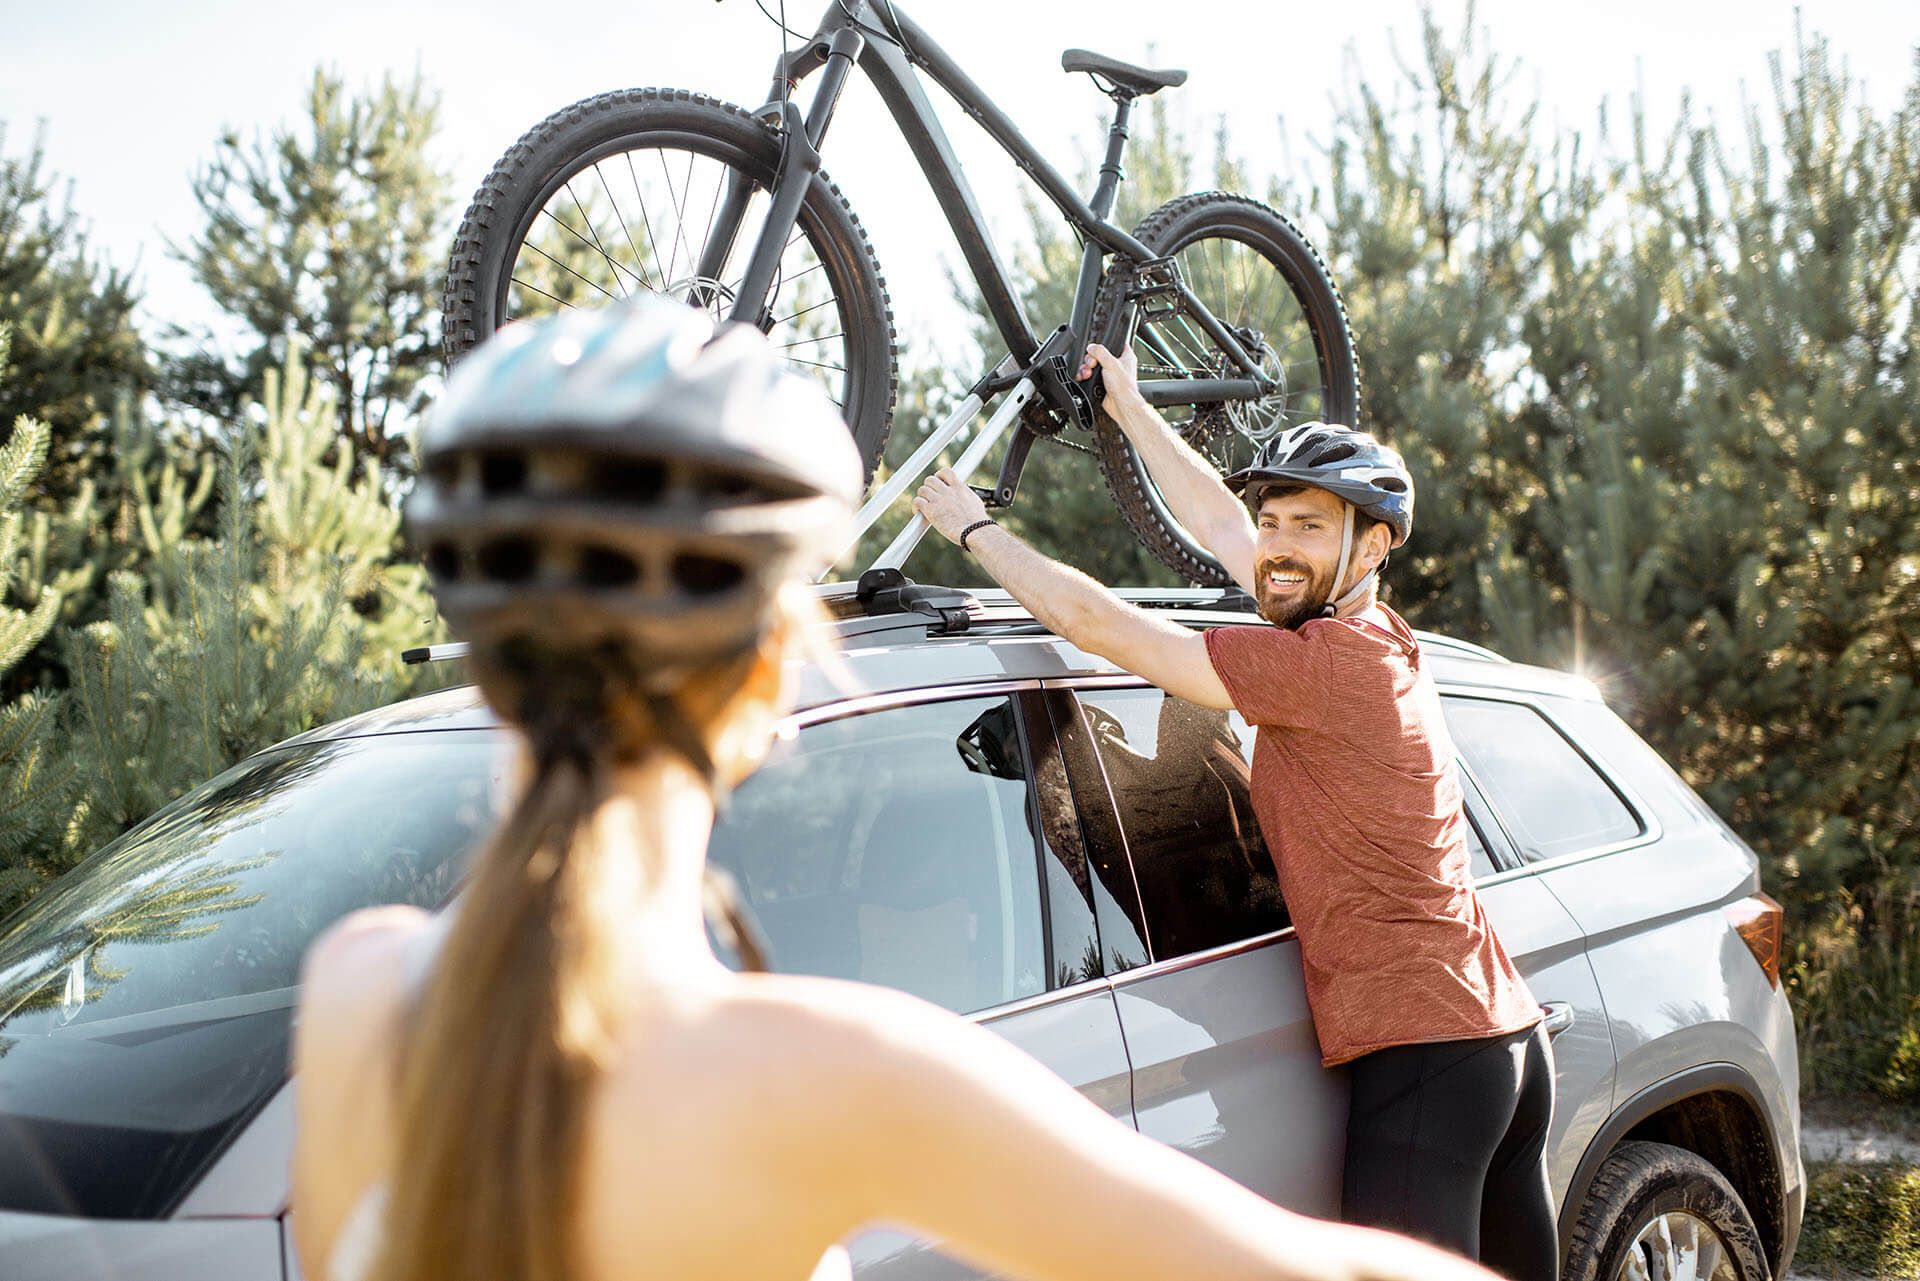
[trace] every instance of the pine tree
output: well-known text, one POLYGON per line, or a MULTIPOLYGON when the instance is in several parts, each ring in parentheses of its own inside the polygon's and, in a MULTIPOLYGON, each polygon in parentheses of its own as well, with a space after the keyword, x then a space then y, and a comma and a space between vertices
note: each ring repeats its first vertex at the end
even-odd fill
POLYGON ((138 298, 130 277, 103 263, 89 248, 84 228, 45 166, 43 146, 38 137, 23 158, 6 155, 6 124, 0 121, 0 321, 12 325, 12 370, 0 389, 0 424, 10 424, 23 413, 45 424, 49 434, 46 466, 37 487, 37 507, 52 511, 70 500, 90 471, 104 464, 108 451, 107 419, 119 397, 142 390, 151 381, 148 359, 132 317, 138 298))
POLYGON ((351 94, 337 73, 316 71, 302 121, 248 143, 232 132, 219 139, 212 159, 194 180, 194 193, 207 225, 179 254, 218 306, 246 330, 239 358, 227 359, 203 336, 201 349, 171 362, 170 394, 229 422, 269 371, 284 362, 296 334, 309 342, 314 373, 330 385, 354 453, 388 466, 406 462, 405 425, 419 406, 439 350, 437 287, 449 210, 449 180, 427 157, 440 120, 438 98, 419 81, 386 80, 373 92, 351 94))
MULTIPOLYGON (((63 707, 60 696, 40 690, 0 704, 0 916, 20 897, 33 878, 16 865, 58 829, 62 809, 76 773, 70 760, 62 758, 55 730, 63 707)), ((26 499, 45 462, 52 432, 44 423, 21 415, 14 420, 10 437, 0 447, 0 676, 6 673, 33 649, 54 623, 60 603, 57 591, 41 589, 27 610, 7 606, 8 588, 15 577, 16 555, 26 499)), ((0 323, 0 386, 5 386, 10 338, 8 327, 0 323)))
MULTIPOLYGON (((332 449, 339 423, 330 386, 308 379, 297 343, 280 369, 268 372, 263 396, 232 433, 220 464, 215 535, 160 542, 144 576, 122 571, 112 579, 110 616, 71 637, 67 660, 73 679, 75 750, 84 762, 90 786, 74 849, 90 848, 245 754, 311 726, 386 702, 402 689, 398 650, 430 636, 432 612, 419 566, 396 561, 400 522, 379 469, 332 449)), ((167 517, 151 496, 139 512, 142 524, 158 528, 167 517)))

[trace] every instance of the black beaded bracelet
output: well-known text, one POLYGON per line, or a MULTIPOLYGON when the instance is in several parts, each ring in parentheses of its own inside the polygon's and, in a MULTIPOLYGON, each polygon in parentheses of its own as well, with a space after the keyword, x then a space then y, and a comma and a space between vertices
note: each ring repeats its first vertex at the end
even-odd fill
POLYGON ((970 535, 984 527, 995 525, 996 521, 990 518, 984 518, 971 524, 962 530, 957 543, 964 552, 968 550, 967 540, 970 535))

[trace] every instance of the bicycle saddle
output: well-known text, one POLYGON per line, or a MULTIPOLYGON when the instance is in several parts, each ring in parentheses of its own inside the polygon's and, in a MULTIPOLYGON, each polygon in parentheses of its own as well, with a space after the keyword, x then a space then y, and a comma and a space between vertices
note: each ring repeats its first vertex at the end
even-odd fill
POLYGON ((1061 60, 1062 69, 1069 73, 1085 72, 1100 76, 1137 95, 1149 95, 1162 88, 1181 86, 1186 81, 1187 71, 1174 69, 1159 70, 1143 68, 1083 49, 1064 50, 1061 60))

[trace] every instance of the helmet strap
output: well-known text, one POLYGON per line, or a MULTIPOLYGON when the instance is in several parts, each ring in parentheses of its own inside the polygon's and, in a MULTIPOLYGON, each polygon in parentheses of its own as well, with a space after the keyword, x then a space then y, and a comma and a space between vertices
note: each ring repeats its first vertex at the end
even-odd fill
MULTIPOLYGON (((1344 503, 1341 551, 1334 578, 1335 591, 1343 580, 1350 564, 1355 522, 1355 509, 1352 503, 1344 503)), ((1349 589, 1337 599, 1331 600, 1322 608, 1321 617, 1331 618, 1362 597, 1377 576, 1377 569, 1366 573, 1349 589)))

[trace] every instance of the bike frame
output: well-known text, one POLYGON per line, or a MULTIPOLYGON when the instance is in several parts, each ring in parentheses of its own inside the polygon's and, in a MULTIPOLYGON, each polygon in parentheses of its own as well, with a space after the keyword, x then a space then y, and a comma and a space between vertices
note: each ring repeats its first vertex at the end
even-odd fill
MULTIPOLYGON (((779 58, 764 114, 782 122, 783 151, 767 217, 735 297, 731 319, 764 326, 768 293, 809 185, 820 166, 819 150, 850 70, 856 65, 877 89, 937 199, 1010 357, 982 376, 967 395, 976 410, 983 401, 1031 379, 1032 390, 1060 413, 1072 416, 1079 387, 1070 383, 1084 350, 1093 309, 1109 253, 1135 268, 1157 260, 1151 247, 1107 221, 1119 183, 1132 94, 1115 89, 1116 112, 1095 190, 1085 201, 938 44, 889 0, 833 0, 808 44, 779 58), (1036 335, 992 241, 978 204, 914 68, 920 68, 1028 174, 1085 241, 1070 318, 1044 341, 1036 335), (803 120, 791 96, 802 80, 819 71, 822 79, 803 120)), ((1237 367, 1240 378, 1143 381, 1141 391, 1151 405, 1255 399, 1276 388, 1232 332, 1174 274, 1173 288, 1202 330, 1237 367)), ((714 279, 734 244, 752 189, 746 180, 736 177, 727 192, 702 257, 700 276, 714 279)), ((1011 502, 1034 433, 1023 424, 1009 449, 990 497, 1000 507, 1011 502)))

